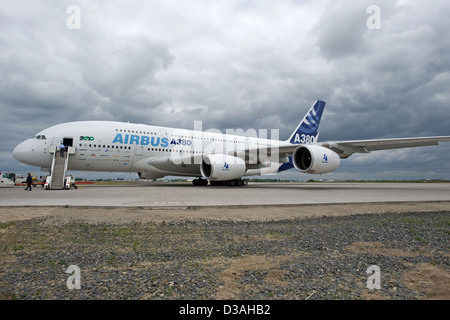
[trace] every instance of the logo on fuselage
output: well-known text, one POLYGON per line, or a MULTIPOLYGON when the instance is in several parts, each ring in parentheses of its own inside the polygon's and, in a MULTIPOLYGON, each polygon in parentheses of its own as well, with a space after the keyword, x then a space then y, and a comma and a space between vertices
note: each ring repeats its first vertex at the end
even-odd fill
POLYGON ((317 134, 315 135, 309 135, 296 133, 294 137, 291 141, 293 143, 309 144, 314 143, 317 141, 317 134))
POLYGON ((131 135, 127 134, 123 135, 120 133, 118 133, 113 140, 112 143, 127 144, 134 144, 143 146, 150 145, 157 147, 157 146, 166 147, 170 144, 168 138, 152 137, 147 136, 131 135))
POLYGON ((94 137, 90 136, 80 136, 79 140, 82 141, 94 141, 94 137))
POLYGON ((172 139, 169 144, 169 138, 166 137, 162 138, 155 136, 151 136, 153 137, 142 135, 143 136, 124 134, 118 133, 113 140, 112 143, 127 144, 132 144, 144 146, 150 145, 154 147, 168 147, 170 143, 172 145, 192 146, 192 141, 188 139, 172 139))

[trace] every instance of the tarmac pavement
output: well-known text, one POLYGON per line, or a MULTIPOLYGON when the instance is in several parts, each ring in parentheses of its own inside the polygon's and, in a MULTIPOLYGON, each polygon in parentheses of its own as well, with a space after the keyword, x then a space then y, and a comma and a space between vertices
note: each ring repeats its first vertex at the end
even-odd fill
POLYGON ((184 182, 140 182, 135 184, 111 185, 92 185, 80 186, 76 189, 64 190, 45 190, 39 186, 29 191, 24 191, 24 187, 0 188, 0 206, 64 206, 103 207, 181 207, 204 206, 237 206, 270 205, 323 204, 398 202, 450 201, 450 183, 249 183, 248 187, 206 186, 194 186, 190 183, 184 182))

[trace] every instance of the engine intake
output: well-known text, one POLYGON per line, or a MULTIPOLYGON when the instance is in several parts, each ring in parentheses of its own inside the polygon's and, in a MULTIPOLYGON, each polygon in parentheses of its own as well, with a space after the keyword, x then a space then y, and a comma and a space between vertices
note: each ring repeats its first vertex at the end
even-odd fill
POLYGON ((340 158, 338 154, 331 150, 321 146, 313 145, 302 145, 297 148, 294 152, 292 158, 293 164, 296 169, 303 173, 314 174, 322 174, 332 172, 338 169, 340 162, 340 158))

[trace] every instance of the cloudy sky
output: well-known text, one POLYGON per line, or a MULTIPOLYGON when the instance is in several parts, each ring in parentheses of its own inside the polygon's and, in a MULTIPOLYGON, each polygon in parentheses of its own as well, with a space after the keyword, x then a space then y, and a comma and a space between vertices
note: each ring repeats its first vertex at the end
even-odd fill
MULTIPOLYGON (((266 0, 218 1, 76 1, 23 1, 2 1, 0 5, 0 107, 1 113, 0 170, 21 172, 33 170, 17 162, 11 154, 15 145, 45 128, 59 123, 78 120, 105 120, 126 121, 192 129, 196 120, 203 122, 203 129, 280 129, 280 139, 286 139, 315 100, 321 99, 327 102, 320 128, 320 141, 450 135, 450 5, 448 1, 391 0, 283 1, 266 0), (379 8, 379 17, 367 8, 379 8)), ((325 177, 335 179, 450 178, 450 143, 439 146, 356 155, 343 161, 340 170, 325 177)), ((282 174, 286 178, 308 178, 294 171, 282 174)))

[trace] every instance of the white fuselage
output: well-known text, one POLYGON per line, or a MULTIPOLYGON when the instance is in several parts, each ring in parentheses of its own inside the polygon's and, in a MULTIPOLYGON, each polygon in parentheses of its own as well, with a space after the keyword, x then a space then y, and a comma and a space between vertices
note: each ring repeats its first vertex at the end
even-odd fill
POLYGON ((163 177, 168 175, 200 177, 213 181, 226 181, 231 182, 244 176, 272 174, 293 168, 304 174, 325 174, 337 170, 341 161, 355 153, 367 153, 373 151, 437 145, 441 142, 450 142, 450 136, 340 141, 318 143, 318 128, 326 102, 317 99, 286 142, 278 140, 278 131, 273 132, 277 135, 273 140, 267 139, 267 134, 257 136, 256 131, 244 132, 240 130, 225 134, 218 132, 180 129, 146 125, 106 121, 85 121, 65 123, 51 127, 40 132, 33 138, 20 143, 13 151, 14 158, 24 163, 50 170, 56 161, 56 148, 62 144, 69 148, 63 165, 69 170, 123 172, 137 172, 141 178, 148 179, 163 177))
MULTIPOLYGON (((39 132, 34 138, 24 141, 14 149, 13 154, 16 159, 27 164, 40 167, 44 170, 50 170, 53 154, 49 151, 62 143, 75 149, 75 153, 70 155, 68 170, 120 172, 145 172, 149 175, 154 173, 154 177, 160 177, 168 175, 195 176, 202 177, 198 163, 193 162, 180 165, 176 163, 176 159, 199 156, 206 154, 233 152, 236 156, 248 150, 265 149, 278 146, 282 141, 234 135, 180 129, 128 123, 104 121, 84 121, 66 123, 54 126, 39 132), (158 165, 148 165, 153 158, 158 165)), ((261 163, 253 169, 249 169, 246 175, 275 173, 281 164, 261 171, 261 163)))

